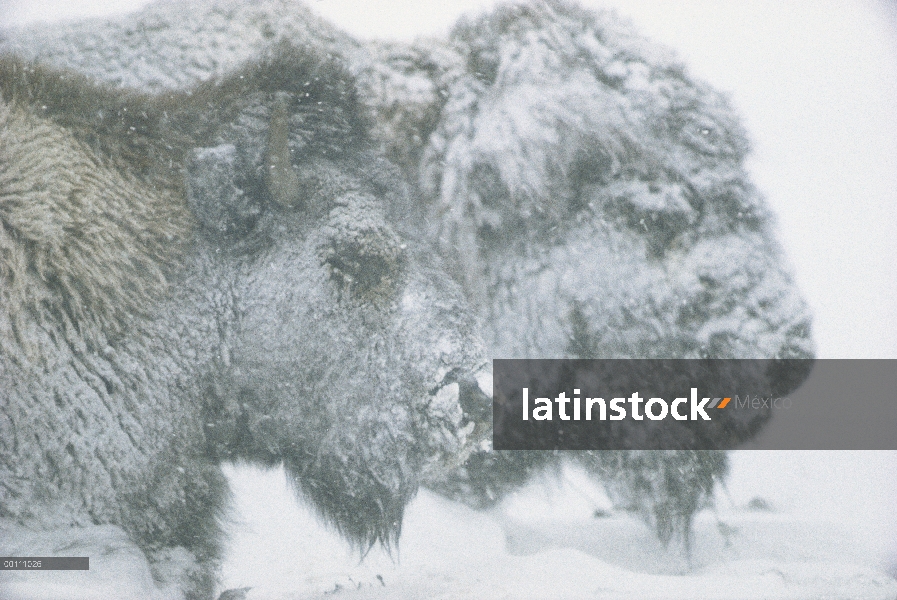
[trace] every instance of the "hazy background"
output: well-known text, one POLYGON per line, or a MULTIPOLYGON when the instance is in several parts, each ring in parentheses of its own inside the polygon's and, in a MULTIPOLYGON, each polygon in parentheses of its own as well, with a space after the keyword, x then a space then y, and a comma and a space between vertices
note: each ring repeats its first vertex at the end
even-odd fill
MULTIPOLYGON (((825 358, 897 358, 897 3, 880 0, 751 0, 678 0, 674 3, 648 0, 581 0, 583 5, 613 7, 633 20, 642 32, 675 49, 694 75, 729 93, 755 142, 749 167, 779 219, 779 237, 792 264, 799 286, 813 309, 818 355, 825 358)), ((850 523, 869 533, 876 560, 897 564, 897 452, 738 452, 733 454, 733 471, 728 490, 734 503, 762 494, 785 509, 810 510, 850 523)), ((310 7, 357 36, 409 40, 422 35, 443 35, 462 13, 480 10, 496 2, 489 0, 310 0, 310 7)), ((146 4, 145 0, 49 0, 0 0, 0 25, 127 12, 146 4)))

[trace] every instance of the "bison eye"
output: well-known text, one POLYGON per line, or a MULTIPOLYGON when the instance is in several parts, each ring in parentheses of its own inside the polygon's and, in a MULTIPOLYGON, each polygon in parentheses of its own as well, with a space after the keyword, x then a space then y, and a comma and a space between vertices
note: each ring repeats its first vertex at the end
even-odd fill
POLYGON ((216 236, 243 235, 252 229, 262 212, 261 206, 258 201, 259 194, 252 182, 241 179, 238 174, 244 170, 237 148, 232 144, 224 144, 210 148, 195 148, 188 157, 186 167, 186 192, 188 204, 207 235, 216 236))
POLYGON ((396 291, 404 274, 405 264, 404 247, 391 231, 377 229, 354 232, 351 237, 335 236, 323 250, 323 262, 328 270, 330 278, 336 286, 341 300, 366 304, 371 303, 382 306, 391 301, 396 295, 396 291))

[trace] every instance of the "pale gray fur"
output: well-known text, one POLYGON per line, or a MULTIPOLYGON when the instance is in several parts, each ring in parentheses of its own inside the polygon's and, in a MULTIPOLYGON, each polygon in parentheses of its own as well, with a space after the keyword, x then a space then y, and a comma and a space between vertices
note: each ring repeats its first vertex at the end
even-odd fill
MULTIPOLYGON (((119 156, 104 156, 51 119, 18 88, 12 87, 0 108, 0 451, 0 555, 54 532, 57 540, 117 537, 123 529, 153 567, 153 576, 177 597, 206 598, 212 593, 219 541, 217 520, 227 495, 217 461, 245 459, 268 466, 283 462, 294 485, 335 528, 364 550, 378 542, 390 547, 398 539, 404 507, 428 473, 458 466, 488 424, 480 421, 489 404, 459 391, 458 381, 473 380, 486 366, 476 321, 460 291, 431 250, 392 213, 409 191, 395 171, 361 140, 325 157, 311 150, 293 155, 295 173, 315 176, 280 191, 304 197, 268 203, 256 188, 254 202, 265 206, 246 227, 221 235, 219 213, 199 210, 213 200, 197 190, 221 190, 221 168, 188 169, 186 185, 150 186, 119 156), (197 213, 188 214, 186 191, 197 213)), ((308 120, 304 129, 293 129, 286 119, 265 119, 271 98, 262 89, 232 122, 219 124, 218 147, 265 147, 285 157, 331 123, 308 120), (275 136, 268 127, 289 128, 275 136)), ((21 579, 0 580, 0 597, 17 597, 21 579)), ((51 75, 41 93, 50 93, 69 80, 51 75)), ((84 588, 46 594, 107 594, 109 587, 93 592, 84 588)), ((4 64, 6 85, 25 70, 4 64)), ((228 152, 198 151, 193 156, 229 159, 228 152)), ((135 554, 131 547, 122 549, 123 561, 135 554)), ((105 553, 101 540, 91 552, 105 553)), ((344 82, 336 71, 334 90, 344 82)), ((217 197, 223 203, 240 195, 217 197)))
POLYGON ((359 82, 361 99, 375 118, 375 132, 387 152, 427 193, 435 232, 473 297, 483 306, 494 356, 568 356, 569 311, 579 309, 591 325, 586 335, 601 338, 600 356, 689 356, 702 354, 751 358, 810 354, 809 317, 772 235, 773 221, 759 192, 751 185, 743 165, 748 140, 725 97, 691 78, 671 52, 644 39, 611 13, 584 11, 560 2, 510 8, 458 27, 449 43, 362 44, 317 19, 301 3, 278 0, 249 5, 233 0, 220 0, 191 5, 161 2, 125 18, 53 27, 37 26, 9 32, 0 47, 81 71, 113 83, 154 90, 181 87, 219 73, 281 39, 337 50, 359 82), (485 249, 480 238, 483 226, 497 231, 542 257, 535 262, 555 265, 536 280, 524 252, 485 249), (707 293, 715 299, 688 318, 707 293), (552 230, 553 240, 532 240, 542 230, 552 230), (528 293, 506 293, 518 281, 528 293), (724 306, 726 297, 741 298, 734 306, 724 306), (620 227, 622 218, 634 220, 636 226, 620 227))
POLYGON ((433 237, 477 308, 490 351, 495 357, 812 357, 811 319, 774 237, 774 221, 760 193, 751 184, 743 164, 748 151, 747 136, 725 97, 692 78, 671 52, 646 40, 610 12, 590 12, 562 2, 543 2, 500 10, 458 25, 448 41, 401 44, 360 43, 315 18, 301 3, 270 0, 251 5, 232 1, 207 1, 184 8, 175 3, 157 3, 130 17, 57 26, 37 26, 6 32, 0 48, 76 69, 109 82, 157 91, 185 87, 259 54, 280 39, 334 50, 357 79, 362 102, 373 118, 375 139, 424 194, 399 198, 396 212, 433 237))

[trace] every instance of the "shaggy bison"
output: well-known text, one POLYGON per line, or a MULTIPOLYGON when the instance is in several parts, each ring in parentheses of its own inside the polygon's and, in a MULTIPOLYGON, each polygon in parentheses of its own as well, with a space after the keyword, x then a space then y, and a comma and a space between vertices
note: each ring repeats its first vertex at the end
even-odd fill
MULTIPOLYGON (((477 383, 489 381, 483 348, 461 292, 425 245, 408 233, 396 208, 411 201, 394 168, 377 156, 356 101, 353 81, 334 60, 282 45, 244 70, 181 94, 151 96, 106 88, 68 71, 55 71, 7 58, 0 65, 0 447, 0 555, 33 555, 42 538, 57 536, 48 553, 64 552, 66 539, 99 559, 111 545, 133 555, 135 545, 149 560, 155 580, 192 599, 211 595, 218 548, 217 520, 227 487, 216 463, 224 459, 283 465, 299 490, 333 526, 361 548, 396 542, 405 506, 426 474, 455 466, 489 428, 489 402, 477 383)), ((27 580, 3 579, 2 597, 28 596, 27 580)), ((97 588, 96 597, 142 595, 133 588, 97 588)))
MULTIPOLYGON (((82 522, 120 524, 160 566, 165 548, 185 547, 202 559, 214 556, 213 513, 221 495, 215 460, 245 457, 264 463, 283 461, 301 489, 349 538, 364 544, 393 541, 402 507, 419 480, 476 506, 491 504, 542 468, 556 467, 564 455, 476 451, 464 465, 448 471, 471 447, 464 432, 484 418, 475 383, 483 359, 473 333, 483 336, 491 358, 812 358, 809 316, 774 239, 772 215, 746 174, 747 137, 726 98, 693 78, 669 52, 645 40, 610 13, 586 11, 561 0, 501 7, 488 15, 462 21, 445 41, 404 45, 353 40, 290 0, 211 0, 190 6, 162 2, 124 19, 7 31, 0 50, 66 69, 62 80, 5 63, 2 191, 4 304, 3 371, 3 461, 0 515, 9 522, 52 516, 54 503, 73 503, 82 522), (284 40, 303 51, 276 49, 285 59, 262 59, 284 40), (126 92, 92 86, 74 73, 90 76, 126 92), (121 456, 122 473, 109 474, 109 453, 121 456), (421 239, 435 240, 443 269, 421 239)), ((687 531, 691 517, 727 469, 723 452, 568 454, 606 481, 620 503, 638 508, 664 538, 687 531)))
MULTIPOLYGON (((435 70, 442 94, 437 113, 425 135, 401 134, 406 167, 416 174, 429 202, 429 230, 483 319, 486 344, 494 358, 665 358, 810 359, 813 355, 809 312, 795 285, 774 236, 772 216, 760 192, 751 183, 744 164, 749 148, 747 136, 725 96, 691 77, 670 52, 640 37, 613 14, 587 11, 563 1, 504 6, 487 15, 462 21, 451 34, 452 55, 436 69, 423 60, 393 59, 396 64, 416 64, 419 77, 435 70), (412 139, 423 140, 413 152, 408 150, 412 139)), ((664 540, 681 533, 687 544, 690 521, 728 469, 725 453, 686 450, 665 452, 508 452, 475 454, 462 469, 434 486, 478 506, 492 504, 537 472, 564 459, 576 460, 603 480, 621 505, 637 508, 664 540)), ((807 376, 809 360, 773 386, 790 390, 807 376)))

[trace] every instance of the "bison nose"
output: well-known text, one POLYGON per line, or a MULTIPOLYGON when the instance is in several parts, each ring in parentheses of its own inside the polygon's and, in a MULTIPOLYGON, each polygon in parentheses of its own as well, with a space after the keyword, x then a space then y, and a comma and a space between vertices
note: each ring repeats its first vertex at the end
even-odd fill
POLYGON ((473 378, 459 379, 460 393, 459 402, 467 420, 478 425, 483 424, 491 428, 492 420, 492 377, 491 370, 478 372, 473 378))
POLYGON ((442 384, 444 390, 447 385, 458 384, 458 402, 462 408, 465 427, 473 426, 472 430, 468 437, 468 446, 472 449, 477 446, 487 449, 491 439, 492 423, 492 374, 490 365, 471 375, 456 369, 449 372, 444 378, 442 384))

